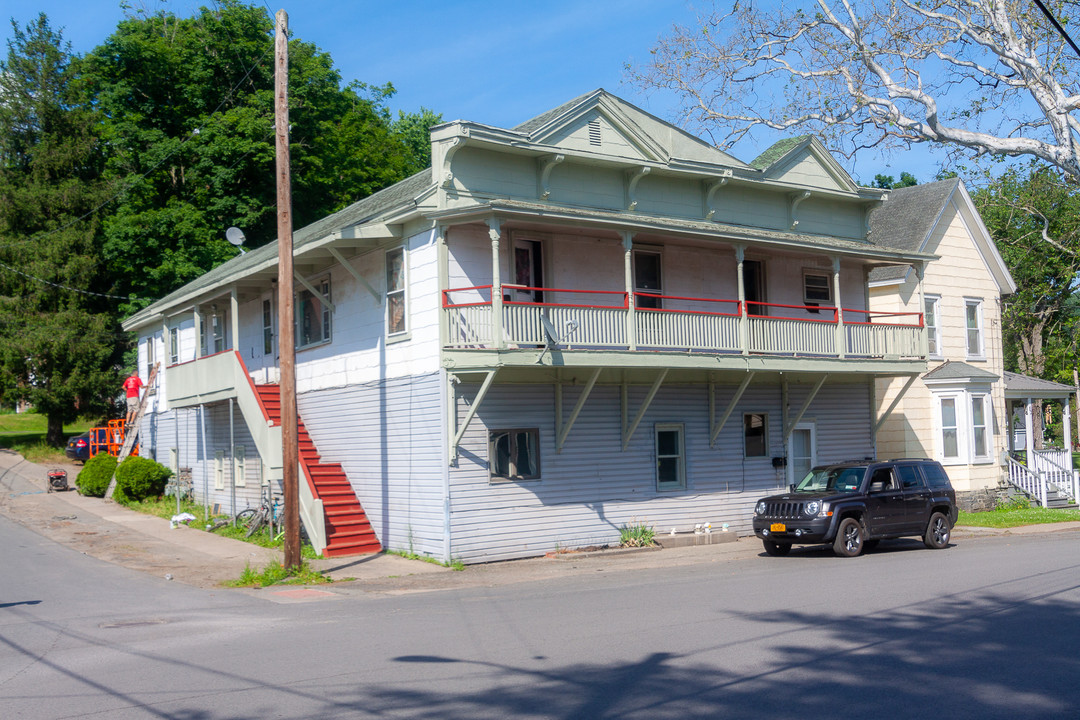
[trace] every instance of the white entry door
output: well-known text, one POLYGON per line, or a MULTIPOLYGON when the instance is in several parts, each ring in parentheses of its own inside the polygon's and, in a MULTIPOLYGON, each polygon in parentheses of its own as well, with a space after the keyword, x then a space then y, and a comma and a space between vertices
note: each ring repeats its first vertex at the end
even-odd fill
POLYGON ((791 435, 788 468, 788 483, 799 483, 805 476, 816 464, 816 445, 815 428, 812 423, 801 423, 796 426, 791 435))

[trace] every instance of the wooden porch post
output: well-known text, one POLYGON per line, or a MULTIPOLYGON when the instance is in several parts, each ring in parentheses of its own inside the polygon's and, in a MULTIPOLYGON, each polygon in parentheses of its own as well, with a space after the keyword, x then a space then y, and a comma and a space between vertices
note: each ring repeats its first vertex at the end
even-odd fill
POLYGON ((1064 447, 1068 455, 1069 461, 1068 468, 1072 470, 1071 459, 1071 439, 1072 435, 1071 422, 1071 405, 1069 395, 1064 398, 1064 410, 1063 414, 1064 426, 1064 447))
POLYGON ((929 355, 928 338, 928 334, 925 321, 925 312, 926 308, 924 282, 925 270, 926 264, 919 264, 914 268, 918 279, 919 303, 918 311, 920 316, 920 323, 922 330, 920 345, 921 356, 926 359, 929 355))
POLYGON ((195 334, 194 355, 194 359, 198 359, 201 357, 202 341, 203 341, 202 334, 203 334, 201 317, 198 306, 196 306, 193 311, 195 334))
POLYGON ((636 350, 636 302, 635 298, 632 271, 632 248, 633 232, 622 232, 622 242, 624 250, 624 281, 627 307, 626 324, 626 332, 628 349, 632 351, 636 350))
POLYGON ((836 311, 835 346, 838 357, 842 359, 846 357, 846 336, 840 290, 840 260, 839 256, 832 256, 833 282, 833 292, 836 311))
POLYGON ((227 345, 227 349, 235 349, 239 347, 239 312, 237 291, 235 285, 230 288, 230 326, 231 342, 227 345))
POLYGON ((492 281, 491 296, 492 318, 492 341, 495 347, 499 349, 505 348, 505 341, 503 335, 503 303, 500 266, 500 223, 498 219, 493 218, 487 221, 492 251, 492 281))
POLYGON ((738 332, 739 336, 739 342, 741 349, 741 354, 745 355, 749 355, 748 321, 745 290, 744 273, 745 246, 736 244, 735 248, 737 263, 737 282, 739 309, 739 328, 738 332))

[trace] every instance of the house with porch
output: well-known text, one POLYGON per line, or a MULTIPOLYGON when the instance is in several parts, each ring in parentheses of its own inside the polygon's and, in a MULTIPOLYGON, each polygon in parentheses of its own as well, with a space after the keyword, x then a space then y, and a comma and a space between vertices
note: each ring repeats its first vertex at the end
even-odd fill
MULTIPOLYGON (((857 185, 814 137, 784 140, 748 164, 600 89, 510 129, 457 120, 432 128, 432 168, 294 232, 297 400, 301 424, 301 517, 316 547, 330 556, 392 548, 471 563, 539 555, 552 550, 617 542, 621 526, 645 522, 663 533, 691 531, 700 522, 748 535, 754 501, 795 480, 815 463, 871 457, 894 406, 876 402, 880 382, 909 386, 926 373, 929 350, 921 297, 912 307, 872 308, 869 278, 880 268, 911 267, 915 295, 935 253, 894 242, 891 230, 868 231, 887 193, 857 185)), ((277 406, 277 243, 272 242, 216 268, 127 319, 123 326, 139 335, 140 368, 164 367, 140 431, 143 452, 175 467, 191 467, 196 495, 233 512, 256 502, 262 486, 277 490, 282 468, 277 406)))
POLYGON ((870 309, 887 313, 922 312, 927 336, 927 372, 918 376, 880 378, 877 382, 877 410, 882 418, 876 439, 880 457, 931 457, 943 463, 957 492, 958 503, 967 509, 988 509, 1009 484, 1041 504, 1076 501, 1076 475, 1062 450, 1035 449, 1030 431, 1023 460, 1014 457, 1011 430, 1014 404, 1021 402, 1029 429, 1035 399, 1063 401, 1067 419, 1070 387, 1005 371, 1001 324, 1003 298, 1016 291, 1016 286, 961 179, 956 178, 889 191, 888 201, 872 212, 870 240, 935 255, 940 259, 925 266, 905 265, 875 268, 868 279, 870 309))

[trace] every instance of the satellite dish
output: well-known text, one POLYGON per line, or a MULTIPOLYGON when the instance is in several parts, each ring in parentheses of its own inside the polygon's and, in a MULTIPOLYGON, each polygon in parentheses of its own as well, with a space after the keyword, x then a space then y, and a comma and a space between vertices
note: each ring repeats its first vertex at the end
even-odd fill
POLYGON ((233 245, 239 247, 245 242, 245 236, 243 231, 236 227, 229 227, 226 232, 226 239, 233 245))
POLYGON ((559 345, 561 341, 557 330, 547 317, 542 315, 541 318, 546 338, 546 342, 548 349, 559 345))

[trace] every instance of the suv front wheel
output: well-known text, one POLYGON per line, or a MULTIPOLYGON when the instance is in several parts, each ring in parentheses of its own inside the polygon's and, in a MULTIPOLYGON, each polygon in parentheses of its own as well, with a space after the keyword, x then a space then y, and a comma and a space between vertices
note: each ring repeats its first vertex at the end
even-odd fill
POLYGON ((770 556, 779 557, 785 556, 789 554, 792 547, 790 543, 779 543, 769 540, 763 540, 764 551, 770 556))
POLYGON ((947 518, 941 512, 936 512, 931 515, 924 537, 924 544, 931 549, 942 549, 948 546, 951 534, 951 529, 947 518))
POLYGON ((841 520, 833 546, 835 554, 842 557, 856 557, 862 552, 865 540, 862 525, 856 518, 849 517, 841 520))

